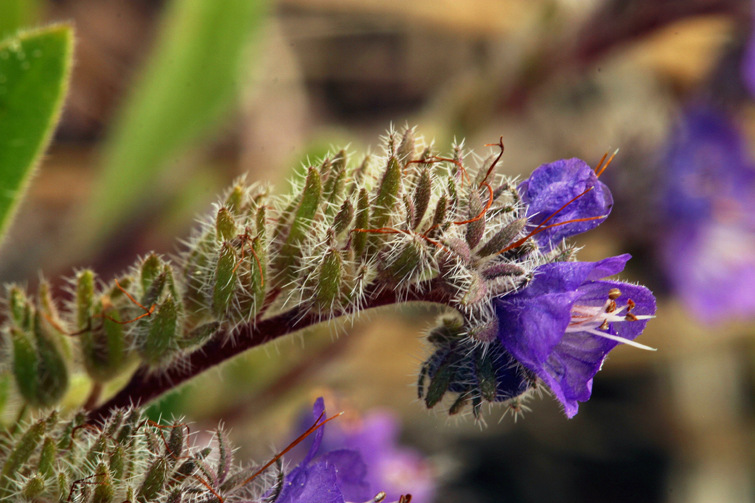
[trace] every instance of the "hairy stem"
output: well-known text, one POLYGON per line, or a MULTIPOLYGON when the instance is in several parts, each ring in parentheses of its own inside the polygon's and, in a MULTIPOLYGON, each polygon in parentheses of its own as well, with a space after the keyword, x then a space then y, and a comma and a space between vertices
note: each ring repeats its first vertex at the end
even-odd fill
MULTIPOLYGON (((199 350, 161 372, 150 372, 147 366, 139 367, 127 385, 111 399, 90 412, 87 420, 90 424, 102 422, 116 409, 131 406, 142 406, 168 392, 190 379, 223 362, 250 349, 284 336, 314 326, 322 321, 320 316, 311 312, 307 308, 300 306, 275 316, 241 327, 231 336, 227 331, 221 330, 205 345, 199 350)), ((448 292, 437 286, 425 284, 405 292, 398 292, 394 289, 377 287, 373 294, 367 296, 370 300, 363 308, 368 309, 408 302, 416 301, 449 305, 451 298, 448 292)), ((342 315, 352 314, 346 310, 342 315)))

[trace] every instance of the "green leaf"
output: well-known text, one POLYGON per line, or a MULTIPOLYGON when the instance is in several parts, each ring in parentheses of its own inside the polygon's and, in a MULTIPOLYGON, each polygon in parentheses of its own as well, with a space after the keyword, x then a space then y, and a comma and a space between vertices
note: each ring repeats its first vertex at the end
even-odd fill
POLYGON ((0 188, 0 239, 4 234, 27 187, 32 173, 49 141, 60 114, 70 75, 73 49, 73 32, 70 26, 57 25, 37 30, 23 32, 0 42, 0 188))
POLYGON ((250 37, 261 23, 266 2, 262 0, 174 0, 168 6, 157 44, 138 83, 113 131, 104 153, 104 170, 94 189, 93 195, 85 211, 82 239, 92 241, 103 238, 102 234, 123 219, 138 203, 154 195, 160 180, 159 174, 187 149, 195 147, 197 139, 214 131, 233 103, 236 96, 250 37))
POLYGON ((39 10, 39 0, 2 0, 0 3, 0 40, 13 34, 19 29, 25 26, 33 25, 37 21, 39 10))

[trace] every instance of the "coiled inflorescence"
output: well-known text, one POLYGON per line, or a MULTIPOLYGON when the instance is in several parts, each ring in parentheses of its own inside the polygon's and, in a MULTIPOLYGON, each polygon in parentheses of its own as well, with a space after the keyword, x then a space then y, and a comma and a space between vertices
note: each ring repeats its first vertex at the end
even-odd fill
MULTIPOLYGON (((352 164, 343 150, 308 168, 287 197, 272 196, 266 187, 238 182, 226 193, 209 218, 203 220, 176 264, 152 253, 110 284, 98 281, 91 270, 80 271, 73 281, 73 300, 59 312, 45 284, 34 302, 17 286, 10 286, 5 332, 12 342, 9 356, 21 395, 36 406, 51 406, 63 396, 72 360, 71 339, 89 376, 97 383, 107 382, 134 360, 141 361, 140 384, 151 373, 168 372, 183 379, 205 368, 188 368, 197 350, 248 336, 249 329, 285 319, 286 326, 276 337, 319 321, 358 314, 363 309, 405 301, 424 301, 444 304, 459 313, 429 335, 435 352, 421 369, 420 395, 431 408, 448 393, 455 394, 451 413, 472 402, 476 417, 484 400, 513 402, 543 381, 553 388, 541 367, 518 356, 502 323, 502 300, 528 290, 546 264, 574 261, 574 250, 562 242, 567 236, 593 228, 606 218, 612 204, 609 190, 597 180, 601 172, 576 159, 544 165, 520 185, 496 173, 504 146, 471 168, 461 145, 455 145, 449 157, 441 156, 408 129, 401 133, 390 131, 385 139, 384 155, 352 164)), ((580 295, 562 298, 567 317, 580 295)), ((650 316, 655 309, 642 305, 637 313, 650 316)), ((537 355, 547 358, 556 341, 537 355)), ((557 336, 565 334, 567 326, 553 328, 557 336)), ((260 343, 274 337, 261 333, 260 343)), ((600 326, 608 335, 612 327, 600 326)))

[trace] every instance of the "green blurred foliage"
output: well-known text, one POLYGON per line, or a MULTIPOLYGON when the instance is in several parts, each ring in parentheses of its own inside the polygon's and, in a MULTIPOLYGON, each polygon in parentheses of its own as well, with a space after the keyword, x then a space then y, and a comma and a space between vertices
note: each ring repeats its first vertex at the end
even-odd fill
POLYGON ((58 25, 38 30, 23 32, 0 43, 0 186, 4 190, 0 202, 0 237, 4 234, 13 214, 27 187, 31 175, 50 139, 59 118, 71 71, 73 43, 73 31, 70 26, 58 25))
POLYGON ((0 3, 0 40, 13 34, 22 27, 32 25, 37 19, 39 11, 39 0, 2 0, 0 3))
POLYGON ((231 109, 248 59, 251 38, 262 24, 266 7, 264 0, 229 0, 222 2, 208 2, 204 0, 175 0, 167 8, 156 46, 105 147, 103 172, 95 187, 84 215, 85 222, 84 239, 91 242, 105 237, 106 229, 124 220, 127 213, 154 193, 162 171, 170 165, 170 161, 184 151, 196 146, 195 141, 206 141, 231 109))

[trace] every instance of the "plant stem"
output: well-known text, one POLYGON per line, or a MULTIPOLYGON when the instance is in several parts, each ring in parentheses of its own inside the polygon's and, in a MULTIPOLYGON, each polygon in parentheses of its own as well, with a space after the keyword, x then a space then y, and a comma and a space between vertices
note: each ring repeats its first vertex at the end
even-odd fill
MULTIPOLYGON (((310 327, 323 321, 319 315, 311 312, 305 306, 299 306, 288 311, 240 328, 232 336, 225 330, 221 330, 203 347, 170 367, 162 371, 155 371, 146 366, 139 367, 127 385, 111 399, 90 412, 87 421, 90 424, 104 421, 115 409, 133 406, 142 406, 207 370, 245 351, 284 336, 310 327)), ((368 309, 400 303, 416 301, 449 305, 452 297, 440 287, 425 283, 405 292, 398 292, 393 288, 384 288, 381 284, 366 295, 369 300, 363 308, 368 309)), ((340 315, 354 314, 346 311, 340 315)))

